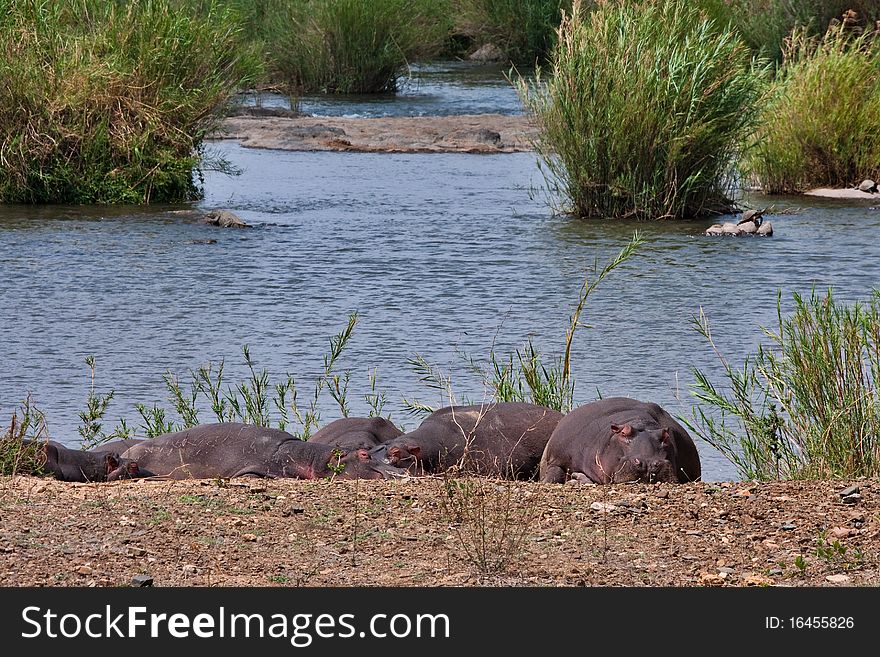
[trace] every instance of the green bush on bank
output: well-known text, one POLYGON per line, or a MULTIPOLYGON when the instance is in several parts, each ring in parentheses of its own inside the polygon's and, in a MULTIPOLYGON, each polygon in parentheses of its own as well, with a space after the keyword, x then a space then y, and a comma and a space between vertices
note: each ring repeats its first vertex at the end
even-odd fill
POLYGON ((455 31, 467 36, 477 44, 493 43, 514 63, 529 65, 546 60, 553 48, 562 13, 571 9, 572 0, 455 0, 455 31))
POLYGON ((264 11, 263 31, 272 77, 291 89, 303 93, 371 93, 396 91, 399 78, 410 62, 434 56, 440 51, 450 31, 451 17, 448 0, 299 0, 292 2, 264 2, 259 4, 274 4, 273 12, 264 11))
POLYGON ((66 0, 48 3, 37 0, 0 0, 0 164, 0 202, 136 203, 197 199, 201 191, 192 174, 203 164, 202 141, 217 123, 216 111, 237 89, 250 83, 259 64, 242 46, 237 21, 213 2, 203 2, 197 15, 186 2, 155 0, 134 3, 93 0, 66 0))
POLYGON ((763 330, 771 342, 745 361, 741 371, 726 362, 712 338, 708 321, 702 313, 694 322, 722 362, 726 380, 723 386, 715 386, 702 371, 695 369, 694 397, 702 404, 695 407, 690 428, 734 463, 743 479, 815 479, 875 477, 880 473, 880 293, 877 289, 868 302, 848 305, 835 301, 831 289, 824 296, 813 292, 809 299, 794 294, 794 312, 784 319, 780 308, 778 330, 763 330))
POLYGON ((536 148, 542 159, 548 184, 566 200, 567 210, 579 216, 656 218, 693 217, 727 204, 731 171, 741 143, 754 127, 768 67, 756 67, 746 46, 730 29, 722 28, 677 0, 660 0, 646 3, 608 2, 587 13, 576 1, 571 15, 564 17, 551 64, 552 72, 545 84, 540 75, 532 85, 520 78, 518 87, 525 104, 542 129, 536 148))
POLYGON ((880 35, 852 34, 839 25, 829 29, 823 38, 811 37, 805 29, 796 29, 790 38, 786 53, 786 61, 775 82, 770 100, 764 109, 756 143, 745 163, 745 168, 766 193, 798 192, 815 187, 851 187, 866 178, 878 179, 880 173, 880 35))

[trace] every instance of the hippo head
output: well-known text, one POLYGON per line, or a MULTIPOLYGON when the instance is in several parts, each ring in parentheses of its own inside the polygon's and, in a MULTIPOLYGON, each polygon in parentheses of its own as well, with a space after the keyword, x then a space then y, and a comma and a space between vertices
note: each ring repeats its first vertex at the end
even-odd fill
POLYGON ((674 443, 669 428, 650 429, 637 425, 628 423, 621 425, 612 424, 609 448, 606 458, 601 459, 599 464, 612 483, 637 482, 653 483, 658 482, 678 482, 674 443))
POLYGON ((335 450, 333 456, 327 464, 327 468, 338 477, 344 479, 389 479, 404 475, 405 471, 395 466, 373 458, 367 449, 357 449, 347 453, 341 450, 335 450))
POLYGON ((140 469, 137 463, 130 459, 125 459, 114 453, 108 453, 104 455, 107 475, 105 480, 110 481, 114 481, 124 479, 131 479, 143 477, 148 475, 140 469))
POLYGON ((385 462, 393 466, 405 469, 410 469, 421 460, 421 450, 419 446, 413 445, 398 444, 388 448, 385 453, 385 462))

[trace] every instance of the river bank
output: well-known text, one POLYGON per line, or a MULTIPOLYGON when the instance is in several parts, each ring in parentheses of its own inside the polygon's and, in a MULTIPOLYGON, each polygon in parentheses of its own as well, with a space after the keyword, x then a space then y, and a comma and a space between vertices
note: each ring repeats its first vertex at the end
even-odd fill
MULTIPOLYGON (((42 478, 18 476, 0 478, 0 586, 128 586, 136 575, 150 575, 154 586, 706 586, 875 586, 880 584, 880 507, 877 481, 737 482, 650 485, 578 486, 479 480, 484 497, 469 500, 485 509, 488 527, 503 516, 494 501, 509 500, 508 531, 523 529, 522 542, 504 556, 506 571, 482 576, 469 535, 475 524, 457 521, 449 511, 443 478, 414 478, 397 481, 205 480, 171 482, 145 480, 99 484, 70 484, 42 478), (841 493, 854 485, 860 492, 844 498, 841 493)), ((504 552, 490 545, 490 557, 504 552)))

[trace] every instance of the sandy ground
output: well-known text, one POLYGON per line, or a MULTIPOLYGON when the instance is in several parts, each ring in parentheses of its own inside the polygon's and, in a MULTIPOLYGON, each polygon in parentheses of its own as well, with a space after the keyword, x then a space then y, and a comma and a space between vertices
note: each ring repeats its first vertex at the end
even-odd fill
POLYGON ((880 193, 873 193, 865 192, 852 188, 843 189, 839 188, 817 188, 804 192, 804 195, 833 199, 850 200, 880 200, 880 193))
POLYGON ((504 153, 531 150, 530 140, 538 133, 526 117, 493 114, 440 117, 355 118, 236 116, 226 118, 215 138, 235 139, 247 147, 289 150, 317 150, 375 152, 439 152, 504 153))
POLYGON ((739 482, 641 485, 578 486, 472 479, 412 478, 396 481, 200 480, 178 482, 145 480, 96 484, 75 484, 28 476, 0 478, 0 586, 126 586, 138 575, 150 575, 155 586, 209 585, 282 586, 631 586, 880 586, 880 484, 875 479, 852 482, 739 482), (844 498, 840 491, 855 484, 859 494, 844 498))

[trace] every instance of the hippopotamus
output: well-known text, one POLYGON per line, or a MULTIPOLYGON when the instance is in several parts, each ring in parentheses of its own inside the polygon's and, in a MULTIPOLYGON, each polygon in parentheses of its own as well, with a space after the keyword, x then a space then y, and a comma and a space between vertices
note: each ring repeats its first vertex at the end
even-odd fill
POLYGON ((285 431, 240 423, 215 423, 202 425, 159 436, 136 445, 124 452, 123 457, 137 461, 140 467, 158 475, 176 479, 253 476, 273 478, 285 477, 311 479, 334 476, 346 479, 372 479, 389 478, 404 472, 375 459, 364 449, 349 452, 329 445, 302 441, 285 431))
POLYGON ((87 451, 94 452, 105 452, 118 453, 120 454, 135 445, 144 442, 144 439, 130 438, 126 438, 104 443, 91 448, 87 451))
POLYGON ((413 474, 440 472, 459 464, 462 472, 507 478, 530 479, 535 477, 544 447, 563 414, 552 409, 530 403, 508 402, 493 402, 482 405, 453 406, 439 409, 424 420, 419 427, 384 444, 385 459, 389 464, 406 468, 413 474))
MULTIPOLYGON (((144 476, 137 464, 129 459, 120 457, 119 453, 110 451, 98 452, 91 452, 68 448, 54 441, 47 441, 41 444, 43 461, 41 467, 42 473, 54 475, 56 479, 69 482, 100 482, 144 476)), ((24 441, 25 446, 31 441, 24 441)))
POLYGON ((658 405, 624 397, 613 397, 583 405, 570 412, 560 421, 547 444, 540 462, 540 481, 564 483, 569 477, 583 483, 662 482, 683 483, 700 479, 701 475, 700 459, 694 442, 682 426, 658 405))
POLYGON ((323 427, 309 438, 309 442, 330 445, 348 451, 358 449, 372 449, 403 434, 404 433, 384 417, 351 417, 337 420, 323 427))

